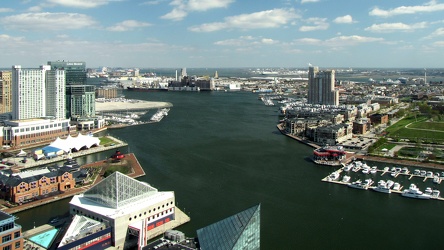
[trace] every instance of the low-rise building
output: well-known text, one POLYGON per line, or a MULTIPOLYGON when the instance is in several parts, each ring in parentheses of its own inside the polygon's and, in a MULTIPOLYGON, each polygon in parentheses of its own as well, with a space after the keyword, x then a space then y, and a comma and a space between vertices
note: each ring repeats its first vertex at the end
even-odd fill
POLYGON ((6 213, 0 210, 0 238, 1 240, 0 245, 0 249, 9 250, 24 249, 23 245, 24 241, 22 234, 22 228, 19 224, 15 223, 16 217, 12 215, 6 213))

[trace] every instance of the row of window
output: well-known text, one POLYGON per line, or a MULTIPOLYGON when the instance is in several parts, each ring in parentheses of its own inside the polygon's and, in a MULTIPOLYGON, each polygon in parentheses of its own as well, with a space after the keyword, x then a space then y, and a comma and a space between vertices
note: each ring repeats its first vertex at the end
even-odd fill
MULTIPOLYGON (((166 207, 172 206, 173 205, 173 201, 172 201, 170 202, 169 202, 161 206, 159 206, 158 205, 157 210, 159 210, 162 208, 162 209, 166 207)), ((153 209, 148 211, 149 214, 151 214, 151 212, 155 212, 156 210, 156 208, 153 209)), ((133 218, 136 219, 137 219, 137 215, 133 215, 135 216, 129 218, 130 222, 133 218)), ((143 217, 142 216, 141 212, 139 215, 139 218, 143 217)), ((143 214, 145 216, 147 214, 146 210, 143 214)), ((163 216, 163 211, 162 214, 163 216)), ((170 210, 172 210, 171 208, 170 210)))
MULTIPOLYGON (((17 241, 15 244, 15 248, 13 249, 20 249, 21 247, 20 241, 17 241)), ((12 245, 8 245, 6 246, 5 246, 1 249, 4 250, 12 250, 12 245)))

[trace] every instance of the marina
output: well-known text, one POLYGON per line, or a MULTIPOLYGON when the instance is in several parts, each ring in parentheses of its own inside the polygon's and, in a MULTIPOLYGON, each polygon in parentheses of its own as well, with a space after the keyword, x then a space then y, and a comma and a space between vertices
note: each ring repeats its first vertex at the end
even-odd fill
POLYGON ((380 169, 375 166, 371 167, 365 163, 360 161, 354 161, 329 174, 329 175, 322 179, 323 182, 328 182, 347 186, 351 188, 366 190, 372 190, 377 192, 389 194, 394 193, 399 194, 404 197, 419 199, 431 199, 444 201, 444 198, 440 196, 440 190, 435 186, 439 185, 444 177, 444 173, 434 173, 430 171, 416 169, 412 172, 406 167, 396 167, 380 169), (404 183, 409 188, 405 188, 395 179, 401 176, 405 177, 410 183, 404 183), (428 185, 434 186, 434 188, 427 186, 423 192, 413 181, 420 179, 417 183, 424 183, 428 185), (349 173, 354 173, 354 181, 349 173), (382 179, 386 177, 392 179, 382 179))

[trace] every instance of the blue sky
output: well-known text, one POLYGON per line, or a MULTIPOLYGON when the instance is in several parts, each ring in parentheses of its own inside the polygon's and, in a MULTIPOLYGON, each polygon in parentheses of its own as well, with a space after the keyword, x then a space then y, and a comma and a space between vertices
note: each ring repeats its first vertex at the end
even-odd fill
POLYGON ((10 67, 17 64, 26 67, 36 67, 50 60, 85 61, 88 67, 111 66, 150 68, 169 67, 173 68, 184 67, 224 68, 229 67, 281 67, 304 68, 310 63, 322 67, 386 67, 441 68, 444 55, 444 1, 380 0, 369 1, 353 0, 1 0, 0 11, 0 67, 10 67))

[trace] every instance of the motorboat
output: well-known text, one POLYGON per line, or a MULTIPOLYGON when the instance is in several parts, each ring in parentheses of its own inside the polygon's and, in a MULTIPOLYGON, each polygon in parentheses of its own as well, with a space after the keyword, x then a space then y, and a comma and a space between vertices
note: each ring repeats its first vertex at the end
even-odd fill
POLYGON ((409 171, 407 167, 403 167, 405 168, 402 168, 401 173, 404 174, 409 174, 410 171, 409 171))
POLYGON ((415 169, 414 171, 414 175, 420 175, 420 170, 419 169, 415 169))
POLYGON ((432 191, 433 192, 431 188, 429 187, 427 187, 424 192, 424 194, 431 195, 432 195, 432 191))
POLYGON ((363 182, 359 179, 353 182, 348 184, 349 187, 359 189, 364 189, 364 190, 368 189, 368 186, 365 186, 363 182))
POLYGON ((336 172, 331 173, 328 177, 327 179, 330 181, 334 181, 338 179, 340 175, 339 173, 335 171, 336 172))
POLYGON ((400 191, 401 187, 400 183, 396 182, 395 182, 392 189, 396 191, 400 191))
POLYGON ((385 193, 391 193, 391 192, 390 188, 387 187, 387 183, 383 180, 381 180, 379 181, 377 186, 372 188, 375 191, 385 193))
POLYGON ((356 165, 352 168, 353 173, 354 172, 358 172, 361 168, 360 166, 356 165))
POLYGON ((368 187, 374 183, 374 181, 370 179, 365 179, 364 184, 364 185, 368 187))
POLYGON ((434 198, 439 198, 440 192, 439 190, 433 190, 432 193, 431 197, 432 196, 434 198))
POLYGON ((431 195, 426 194, 419 190, 416 185, 412 183, 409 188, 404 190, 401 195, 405 197, 420 199, 430 199, 431 197, 431 195))
POLYGON ((438 184, 441 182, 441 178, 440 177, 435 175, 433 178, 433 183, 438 184))
POLYGON ((423 177, 427 176, 426 175, 426 171, 425 170, 421 170, 420 172, 420 176, 423 177))
POLYGON ((353 165, 352 164, 348 164, 343 167, 343 171, 350 171, 352 169, 353 165))
POLYGON ((363 174, 369 174, 370 172, 370 168, 364 168, 362 171, 363 174))
POLYGON ((342 179, 342 182, 347 183, 349 182, 351 177, 347 175, 344 175, 342 179))
POLYGON ((434 174, 433 176, 433 172, 429 171, 426 172, 426 177, 431 178, 433 178, 434 174))
POLYGON ((384 167, 383 171, 384 169, 384 172, 387 172, 391 169, 388 167, 384 167))
POLYGON ((370 171, 371 174, 376 174, 378 169, 377 168, 376 166, 373 166, 370 171))
POLYGON ((394 185, 394 181, 390 180, 389 180, 386 182, 387 188, 391 189, 389 188, 392 188, 394 185))

